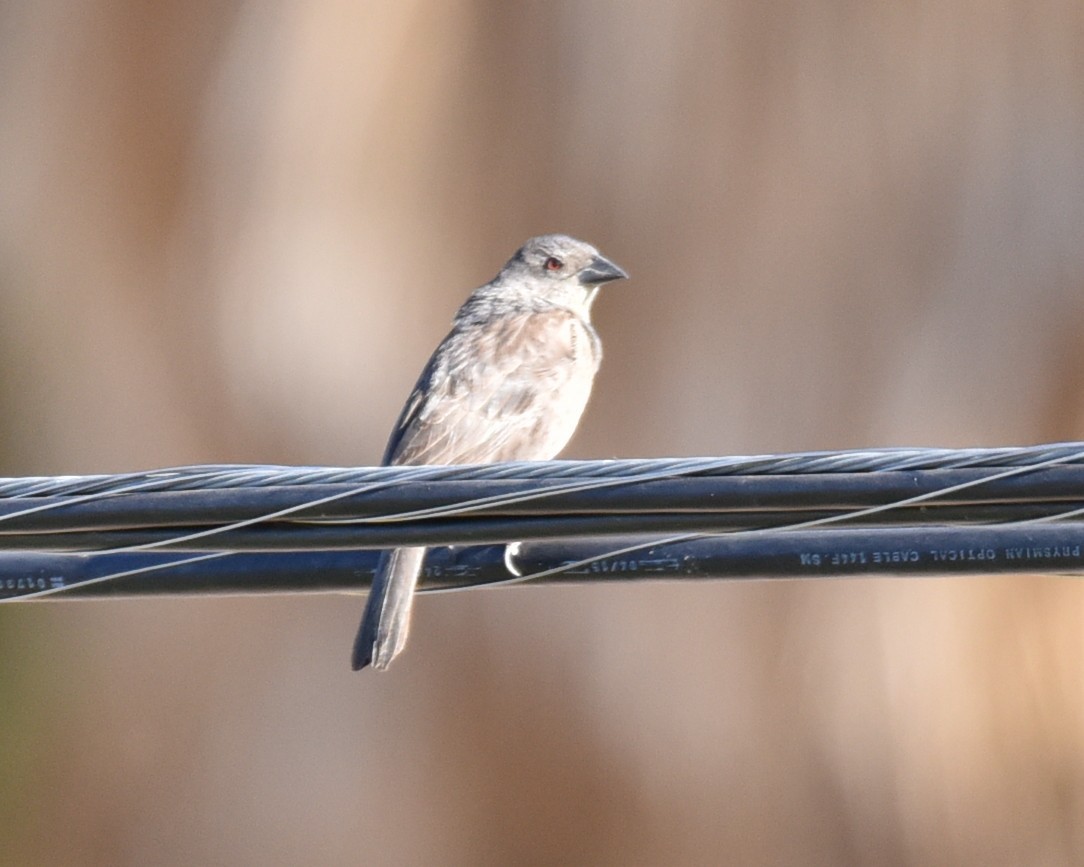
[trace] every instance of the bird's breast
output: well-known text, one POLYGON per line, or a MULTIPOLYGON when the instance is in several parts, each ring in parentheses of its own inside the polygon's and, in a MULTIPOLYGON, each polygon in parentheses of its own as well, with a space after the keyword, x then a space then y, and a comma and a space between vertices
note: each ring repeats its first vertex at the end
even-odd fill
POLYGON ((573 310, 551 306, 543 310, 487 309, 484 316, 462 317, 431 359, 406 406, 390 442, 385 461, 400 464, 486 463, 495 461, 552 459, 562 450, 575 431, 587 403, 601 358, 601 342, 588 320, 573 310))

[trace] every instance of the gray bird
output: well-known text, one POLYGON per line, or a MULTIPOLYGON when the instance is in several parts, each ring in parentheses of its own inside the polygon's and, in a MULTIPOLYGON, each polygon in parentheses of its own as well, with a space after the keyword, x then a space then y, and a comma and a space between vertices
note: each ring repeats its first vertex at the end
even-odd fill
MULTIPOLYGON (((434 465, 475 464, 514 460, 549 460, 557 455, 573 435, 585 406, 602 356, 600 339, 590 322, 590 307, 601 285, 628 275, 589 244, 564 235, 545 235, 527 240, 490 283, 474 291, 455 315, 451 331, 434 352, 407 401, 391 435, 382 464, 387 465, 434 465)), ((387 551, 378 566, 352 653, 354 671, 369 665, 383 671, 406 644, 413 597, 426 548, 410 547, 387 551)))

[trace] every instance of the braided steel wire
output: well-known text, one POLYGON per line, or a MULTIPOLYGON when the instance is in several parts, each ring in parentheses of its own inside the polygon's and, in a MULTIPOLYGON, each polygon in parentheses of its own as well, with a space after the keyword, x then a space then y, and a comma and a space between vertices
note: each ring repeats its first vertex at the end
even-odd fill
POLYGON ((413 544, 461 546, 432 556, 427 576, 431 589, 535 580, 600 580, 625 577, 793 577, 858 574, 934 574, 938 572, 1084 571, 1080 550, 1084 507, 1084 443, 985 449, 882 449, 761 456, 513 463, 464 467, 325 468, 227 465, 187 467, 110 475, 0 479, 0 599, 107 593, 321 592, 365 587, 376 548, 413 544), (920 561, 874 556, 868 545, 925 552, 920 561), (941 558, 930 551, 973 550, 1002 552, 997 556, 941 558), (500 543, 523 541, 513 562, 500 543))

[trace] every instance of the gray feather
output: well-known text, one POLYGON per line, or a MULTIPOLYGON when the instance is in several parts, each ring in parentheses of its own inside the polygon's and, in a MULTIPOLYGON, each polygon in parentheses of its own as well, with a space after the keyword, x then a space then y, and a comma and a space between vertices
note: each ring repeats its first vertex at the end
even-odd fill
MULTIPOLYGON (((456 314, 451 331, 434 352, 409 397, 391 435, 383 461, 385 465, 444 465, 551 459, 558 454, 572 436, 585 407, 601 358, 601 343, 590 322, 590 307, 600 284, 627 276, 588 244, 561 234, 530 239, 508 262, 494 280, 474 292, 456 314)), ((378 568, 354 648, 353 667, 385 669, 406 642, 413 596, 426 549, 404 547, 384 556, 378 568)))
POLYGON ((395 549, 384 554, 376 571, 359 631, 353 649, 352 666, 355 672, 371 664, 375 670, 385 670, 396 655, 402 650, 407 637, 414 593, 425 555, 426 548, 412 547, 395 549))

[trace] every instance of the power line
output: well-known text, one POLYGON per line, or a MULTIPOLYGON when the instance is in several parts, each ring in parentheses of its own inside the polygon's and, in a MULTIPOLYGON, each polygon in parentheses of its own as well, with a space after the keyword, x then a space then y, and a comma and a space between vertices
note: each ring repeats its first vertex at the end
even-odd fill
POLYGON ((1083 571, 1084 443, 995 449, 889 449, 748 457, 519 463, 466 467, 335 468, 247 466, 204 466, 111 475, 0 479, 0 600, 68 596, 346 591, 367 586, 378 548, 414 544, 458 546, 430 553, 425 587, 446 588, 523 580, 507 570, 504 542, 525 541, 511 565, 523 576, 546 572, 549 581, 961 574, 1083 571))

